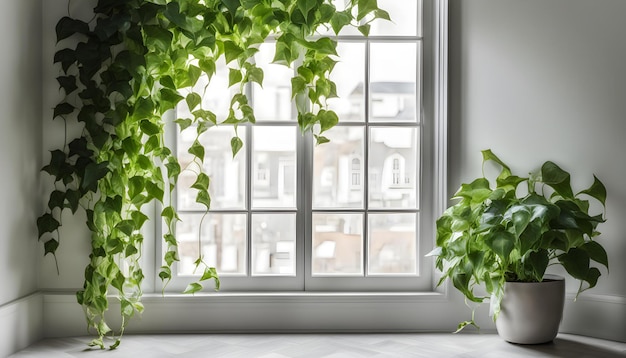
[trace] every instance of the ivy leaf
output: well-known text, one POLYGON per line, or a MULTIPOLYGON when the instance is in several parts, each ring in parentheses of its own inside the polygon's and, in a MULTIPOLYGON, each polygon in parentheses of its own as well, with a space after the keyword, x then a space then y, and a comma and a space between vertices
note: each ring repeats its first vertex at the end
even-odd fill
POLYGON ((50 193, 50 197, 48 203, 48 207, 52 210, 55 208, 59 208, 63 209, 64 205, 65 197, 65 193, 61 191, 57 190, 55 190, 50 193))
POLYGON ((216 269, 213 267, 207 267, 209 268, 205 268, 204 272, 199 281, 204 281, 209 279, 213 279, 215 283, 215 290, 219 290, 220 288, 220 282, 216 269))
POLYGON ((190 187, 199 190, 208 190, 210 184, 210 180, 209 176, 204 173, 199 173, 196 180, 192 186, 190 187))
POLYGON ((149 181, 146 181, 145 185, 146 189, 147 194, 148 193, 149 197, 154 198, 161 202, 163 202, 164 194, 164 190, 156 184, 153 183, 149 181))
POLYGON ((307 83, 306 79, 301 76, 296 76, 291 79, 292 89, 292 100, 297 95, 305 92, 305 91, 307 87, 307 83))
POLYGON ((146 46, 150 49, 157 49, 162 52, 166 52, 170 49, 171 43, 173 39, 173 33, 165 29, 160 26, 151 25, 147 25, 142 27, 146 35, 146 46))
POLYGON ((357 27, 358 31, 360 32, 365 36, 369 36, 371 25, 369 24, 365 24, 357 27))
POLYGON ((190 283, 183 292, 183 294, 194 294, 199 291, 201 291, 203 287, 201 284, 197 283, 193 282, 195 283, 190 283))
POLYGON ((240 70, 229 68, 229 87, 234 86, 232 85, 237 84, 242 81, 242 74, 240 70))
POLYGON ((74 19, 67 17, 62 17, 58 22, 55 28, 58 42, 75 34, 89 34, 89 28, 88 24, 80 20, 74 19))
POLYGON ((587 189, 580 192, 579 194, 586 194, 596 199, 601 202, 604 207, 607 193, 604 185, 594 174, 594 183, 587 189))
POLYGON ((316 145, 319 145, 330 142, 330 141, 327 137, 316 135, 314 135, 314 136, 316 140, 316 145))
POLYGON ((54 239, 50 239, 44 243, 44 256, 50 253, 54 255, 59 245, 59 243, 58 241, 54 239))
POLYGON ((330 129, 336 125, 339 121, 339 119, 337 115, 334 111, 329 111, 321 110, 318 114, 318 119, 320 123, 321 128, 320 129, 320 133, 324 132, 330 129))
POLYGON ((59 76, 58 78, 57 76, 57 81, 62 89, 64 90, 66 95, 70 94, 78 88, 76 84, 76 77, 74 76, 59 76))
POLYGON ((198 93, 192 92, 185 98, 187 104, 189 109, 189 111, 193 111, 201 102, 202 101, 201 97, 198 93))
POLYGON ((586 250, 575 248, 571 248, 568 252, 563 254, 558 257, 558 259, 569 274, 573 277, 580 280, 584 280, 587 276, 589 270, 590 256, 586 250))
POLYGON ((157 134, 161 133, 161 128, 156 124, 148 120, 142 120, 140 123, 140 127, 143 133, 149 136, 157 135, 157 134))
POLYGON ((181 132, 192 125, 192 120, 188 118, 180 118, 175 120, 175 122, 179 125, 181 132))
POLYGON ((225 61, 226 59, 226 64, 227 64, 238 58, 244 51, 243 49, 238 46, 238 45, 231 41, 225 41, 223 42, 225 61))
POLYGON ((176 251, 169 250, 171 251, 167 251, 164 257, 165 262, 169 265, 167 266, 171 266, 173 262, 178 261, 179 261, 178 256, 176 251))
POLYGON ((485 242, 490 249, 491 249, 506 262, 508 262, 510 254, 515 246, 515 241, 516 239, 514 235, 508 232, 497 232, 490 235, 485 238, 485 242))
POLYGON ((166 266, 162 266, 160 269, 159 274, 158 274, 161 279, 161 280, 165 281, 171 279, 172 275, 171 270, 170 268, 166 266))
POLYGON ((71 65, 76 62, 76 58, 75 51, 71 49, 67 48, 66 49, 62 49, 56 52, 54 56, 54 63, 56 63, 60 62, 63 70, 66 74, 71 65))
POLYGON ((581 246, 581 249, 585 250, 589 255, 591 259, 603 265, 608 269, 608 256, 604 248, 600 244, 595 241, 589 241, 581 246))
POLYGON ((63 103, 59 103, 54 109, 53 118, 55 118, 59 116, 63 116, 63 115, 72 113, 75 109, 75 107, 68 103, 64 102, 63 103))
POLYGON ((330 20, 331 27, 332 27, 336 35, 338 35, 342 28, 350 24, 352 17, 345 11, 338 11, 340 12, 335 12, 330 20))
POLYGON ((74 190, 68 189, 65 195, 67 202, 68 202, 67 207, 69 207, 73 214, 76 213, 77 209, 78 209, 79 203, 81 196, 80 192, 78 190, 74 190))
POLYGON ((378 9, 377 0, 359 0, 357 1, 358 11, 356 20, 359 21, 363 19, 366 15, 378 9))
POLYGON ((564 198, 570 199, 574 198, 573 192, 570 183, 570 174, 562 169, 557 165, 550 161, 546 161, 541 168, 541 181, 554 189, 556 193, 564 198))
POLYGON ((264 77, 264 73, 262 69, 258 67, 254 66, 249 69, 247 73, 247 77, 250 81, 258 83, 262 88, 262 86, 264 77))
POLYGON ((210 209, 211 200, 210 195, 207 190, 200 190, 196 196, 196 200, 195 201, 200 204, 202 204, 208 209, 206 210, 210 209))
POLYGON ((81 182, 81 188, 85 190, 90 191, 97 192, 97 187, 98 181, 104 177, 109 171, 108 166, 108 161, 98 163, 90 163, 86 166, 84 175, 81 182))
POLYGON ((205 149, 203 145, 197 140, 195 140, 191 147, 188 149, 188 153, 192 154, 193 155, 202 161, 204 160, 205 153, 205 149))
POLYGON ((37 219, 38 237, 42 237, 46 233, 51 233, 58 229, 61 224, 53 217, 51 213, 46 213, 41 216, 37 219))
POLYGON ((160 107, 160 113, 162 114, 171 109, 175 108, 180 101, 184 99, 182 96, 175 91, 167 88, 160 89, 160 99, 161 99, 159 103, 160 107))
POLYGON ((231 146, 233 157, 234 158, 239 151, 243 146, 243 141, 238 137, 233 137, 231 140, 231 146))

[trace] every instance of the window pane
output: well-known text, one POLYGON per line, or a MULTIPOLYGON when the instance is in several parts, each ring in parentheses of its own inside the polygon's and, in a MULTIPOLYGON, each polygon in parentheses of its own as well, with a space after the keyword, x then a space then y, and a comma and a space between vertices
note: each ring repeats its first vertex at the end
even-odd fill
POLYGON ((255 116, 257 120, 289 120, 294 118, 291 101, 291 79, 294 74, 292 69, 282 65, 271 63, 274 57, 275 47, 275 43, 260 44, 259 51, 255 56, 256 65, 264 71, 263 85, 262 89, 257 83, 253 83, 253 105, 255 116))
POLYGON ((296 274, 296 215, 295 214, 252 214, 252 275, 287 275, 292 276, 296 274))
POLYGON ((416 121, 417 98, 416 94, 417 54, 417 45, 413 43, 371 43, 370 49, 370 121, 416 121))
POLYGON ((418 128, 396 127, 375 127, 370 129, 369 148, 369 176, 368 189, 369 197, 368 203, 370 208, 416 208, 417 182, 417 176, 419 165, 419 161, 417 153, 418 143, 418 128))
POLYGON ((339 42, 337 48, 339 56, 338 62, 332 72, 331 79, 336 83, 338 98, 332 98, 327 101, 329 108, 333 110, 338 114, 340 122, 349 121, 364 121, 365 105, 364 77, 365 75, 365 43, 353 43, 339 42))
POLYGON ((298 133, 295 127, 291 126, 285 127, 274 127, 258 126, 253 129, 253 161, 252 165, 253 207, 258 208, 295 208, 296 204, 296 141, 298 133))
POLYGON ((312 274, 315 275, 339 274, 344 275, 362 275, 363 271, 363 214, 339 214, 313 213, 312 258, 312 274))
POLYGON ((421 35, 421 30, 418 35, 418 6, 421 12, 422 0, 378 0, 378 7, 388 12, 392 21, 388 21, 380 19, 372 22, 369 36, 416 36, 421 35))
POLYGON ((416 262, 416 245, 417 241, 416 230, 416 214, 403 214, 396 213, 392 214, 369 214, 368 219, 368 273, 373 275, 378 274, 415 274, 417 265, 416 262))
MULTIPOLYGON (((234 135, 234 129, 230 126, 221 126, 212 128, 201 135, 200 142, 205 146, 205 157, 203 165, 205 171, 211 180, 209 190, 211 197, 211 209, 242 209, 246 206, 244 200, 246 168, 245 170, 246 155, 243 149, 233 158, 230 143, 231 139, 234 135)), ((183 170, 179 178, 179 186, 185 190, 177 190, 178 210, 204 210, 204 206, 195 202, 197 193, 194 189, 190 189, 196 178, 192 171, 197 171, 196 164, 190 164, 192 156, 185 150, 191 146, 195 138, 195 131, 192 127, 179 135, 178 156, 181 168, 190 170, 183 170)), ((246 127, 239 127, 238 132, 241 138, 245 138, 246 127)))
POLYGON ((220 274, 246 274, 246 268, 246 214, 211 214, 205 217, 201 227, 200 240, 198 231, 203 214, 180 214, 181 222, 177 223, 176 232, 179 243, 179 256, 180 260, 178 274, 181 275, 202 274, 202 272, 194 272, 194 263, 197 259, 200 252, 206 264, 217 269, 220 274))
MULTIPOLYGON (((371 27, 369 36, 421 36, 421 23, 418 23, 418 17, 421 21, 422 0, 378 0, 378 7, 388 12, 392 21, 387 21, 382 19, 378 19, 370 23, 371 27)), ((363 36, 356 28, 350 26, 346 26, 341 30, 340 35, 352 35, 363 36)), ((332 0, 332 4, 336 7, 337 11, 341 11, 345 10, 345 3, 351 0, 332 0)), ((334 36, 335 34, 331 27, 328 29, 320 28, 318 30, 321 34, 326 35, 334 36)), ((362 24, 371 20, 371 16, 367 16, 361 22, 362 24)))
POLYGON ((313 197, 313 208, 363 208, 363 199, 364 151, 363 146, 364 126, 337 126, 323 134, 330 139, 330 142, 315 147, 314 152, 313 197))

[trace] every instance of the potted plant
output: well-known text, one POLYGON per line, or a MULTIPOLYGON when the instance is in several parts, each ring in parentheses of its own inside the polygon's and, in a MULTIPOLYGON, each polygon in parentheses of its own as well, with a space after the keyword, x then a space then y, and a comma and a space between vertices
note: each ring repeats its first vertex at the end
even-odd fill
MULTIPOLYGON (((574 194, 570 182, 570 174, 551 161, 545 162, 540 169, 525 177, 515 176, 508 166, 490 150, 483 150, 483 177, 462 185, 453 198, 460 200, 448 208, 436 222, 436 247, 429 255, 436 256, 436 267, 443 272, 439 286, 449 277, 454 285, 469 301, 477 302, 490 301, 492 314, 500 335, 510 343, 535 344, 552 341, 557 333, 562 314, 565 290, 563 278, 546 275, 546 269, 552 265, 561 265, 569 275, 580 281, 577 296, 583 291, 595 286, 601 273, 598 268, 589 265, 592 261, 608 268, 608 259, 605 249, 595 240, 599 233, 595 227, 604 221, 606 190, 602 182, 594 175, 593 184, 587 189, 574 194), (484 177, 485 166, 488 162, 497 164, 501 170, 494 183, 484 177), (588 214, 593 209, 601 210, 602 214, 594 215, 588 214), (552 294, 547 297, 534 298, 533 294, 552 294), (484 288, 486 295, 475 292, 478 287, 484 288)), ((460 323, 457 332, 470 324, 476 326, 473 316, 471 320, 460 323)))

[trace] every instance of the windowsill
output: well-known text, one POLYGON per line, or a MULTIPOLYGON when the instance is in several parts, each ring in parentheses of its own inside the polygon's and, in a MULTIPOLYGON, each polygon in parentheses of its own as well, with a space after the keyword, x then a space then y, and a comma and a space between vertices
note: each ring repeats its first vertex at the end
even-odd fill
MULTIPOLYGON (((146 303, 173 302, 199 302, 218 301, 239 302, 260 301, 304 303, 309 302, 325 303, 340 302, 414 302, 443 301, 447 300, 447 294, 440 292, 201 292, 193 295, 173 292, 166 292, 162 295, 159 291, 152 293, 144 293, 141 300, 146 303)), ((47 301, 65 302, 69 300, 75 302, 75 296, 74 291, 43 291, 47 301)), ((116 298, 115 294, 109 297, 116 298)))

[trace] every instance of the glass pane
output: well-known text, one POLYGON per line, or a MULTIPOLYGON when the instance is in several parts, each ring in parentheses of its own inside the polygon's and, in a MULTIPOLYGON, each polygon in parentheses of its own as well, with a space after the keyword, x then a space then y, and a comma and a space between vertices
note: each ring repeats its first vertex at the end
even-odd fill
MULTIPOLYGON (((379 19, 370 23, 371 27, 369 36, 421 36, 421 24, 422 0, 378 0, 378 7, 388 12, 392 21, 388 21, 379 19)), ((350 35, 363 36, 356 28, 350 26, 346 26, 341 30, 340 35, 350 35)), ((331 0, 332 4, 336 7, 337 11, 344 11, 346 2, 351 0, 331 0)), ((335 34, 332 28, 319 28, 318 30, 321 34, 334 36, 335 34)), ((361 22, 362 24, 371 20, 371 16, 367 16, 361 22)))
POLYGON ((330 139, 330 142, 315 147, 314 152, 313 197, 313 208, 362 208, 364 192, 363 188, 364 162, 364 126, 337 126, 323 134, 330 139))
POLYGON ((379 19, 372 22, 369 36, 414 36, 421 35, 421 30, 419 35, 418 31, 418 17, 421 23, 421 16, 418 16, 418 8, 421 13, 422 0, 378 0, 378 7, 388 12, 392 21, 388 21, 379 19))
MULTIPOLYGON (((211 180, 209 190, 211 197, 211 209, 245 209, 245 182, 246 170, 245 166, 246 158, 245 150, 240 150, 237 156, 233 158, 230 143, 231 139, 234 135, 234 129, 230 126, 221 126, 212 128, 201 135, 200 140, 205 147, 205 157, 203 165, 205 171, 211 180)), ((197 171, 197 164, 191 163, 192 157, 187 151, 195 139, 195 130, 191 129, 183 132, 178 139, 178 157, 181 168, 190 170, 183 170, 180 176, 178 185, 181 190, 177 190, 178 210, 204 210, 204 206, 195 202, 197 193, 194 189, 190 189, 196 178, 192 171, 197 171)), ((240 138, 245 138, 246 127, 239 127, 238 131, 240 138)))
POLYGON ((253 109, 257 120, 288 120, 296 118, 292 113, 291 96, 291 79, 294 74, 292 69, 282 65, 271 63, 274 57, 275 51, 275 43, 265 43, 260 45, 259 51, 255 56, 256 65, 264 71, 263 87, 256 83, 253 83, 253 109))
POLYGON ((338 61, 331 75, 331 79, 336 83, 338 98, 332 98, 327 100, 328 107, 338 114, 340 122, 349 121, 364 121, 365 105, 365 93, 363 85, 365 81, 365 43, 352 43, 340 42, 337 47, 337 51, 339 55, 338 61))
POLYGON ((179 242, 179 275, 190 275, 195 274, 199 275, 203 272, 194 272, 194 263, 198 257, 198 252, 202 255, 204 262, 208 265, 216 268, 220 275, 225 274, 246 274, 246 214, 208 214, 202 223, 201 240, 198 240, 199 234, 198 230, 203 214, 180 214, 181 222, 177 223, 176 231, 179 242))
POLYGON ((369 148, 369 160, 368 203, 370 208, 416 208, 417 182, 417 175, 420 164, 417 152, 419 137, 417 128, 397 127, 375 127, 370 129, 369 148))
POLYGON ((252 275, 277 275, 294 276, 296 272, 296 214, 287 213, 289 214, 252 214, 252 275))
POLYGON ((291 126, 285 127, 274 127, 256 126, 253 131, 253 160, 252 164, 253 208, 295 208, 296 204, 296 141, 298 133, 295 127, 291 126))
POLYGON ((416 228, 416 214, 405 214, 395 213, 393 214, 370 214, 368 217, 368 273, 373 275, 378 274, 416 274, 417 261, 416 246, 417 241, 416 228))
POLYGON ((417 97, 416 93, 417 55, 417 43, 371 43, 370 48, 370 121, 416 121, 417 97))
POLYGON ((362 275, 363 271, 363 214, 338 214, 314 213, 312 218, 313 222, 312 249, 312 274, 315 275, 351 274, 362 275))

